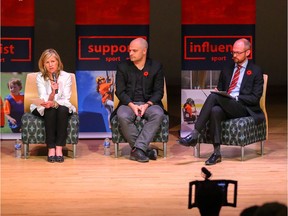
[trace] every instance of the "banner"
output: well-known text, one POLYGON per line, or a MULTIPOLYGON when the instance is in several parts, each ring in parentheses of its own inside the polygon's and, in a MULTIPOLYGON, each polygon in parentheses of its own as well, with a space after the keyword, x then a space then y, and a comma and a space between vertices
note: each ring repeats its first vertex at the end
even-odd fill
POLYGON ((76 0, 76 26, 77 48, 77 64, 76 74, 78 93, 78 100, 80 123, 80 132, 111 132, 109 117, 114 108, 114 102, 113 102, 115 82, 116 68, 119 63, 126 60, 129 56, 128 50, 130 41, 138 37, 143 37, 148 39, 149 31, 149 0, 131 1, 126 0, 119 2, 113 2, 113 7, 105 1, 99 0, 84 1, 76 0))
POLYGON ((12 105, 9 109, 7 107, 7 103, 13 103, 14 100, 10 93, 10 89, 8 88, 8 84, 13 78, 15 83, 16 82, 19 89, 19 94, 22 95, 24 94, 26 78, 27 72, 33 71, 33 52, 34 30, 34 0, 28 0, 22 1, 1 1, 1 42, 0 46, 1 62, 1 130, 1 138, 8 138, 21 137, 17 127, 20 123, 22 114, 24 113, 23 103, 24 97, 20 96, 16 98, 17 107, 12 105), (4 109, 9 111, 9 116, 18 122, 15 124, 9 124, 7 115, 4 115, 4 109))
POLYGON ((181 136, 184 137, 193 129, 198 116, 205 101, 211 90, 217 86, 218 80, 221 70, 226 62, 232 59, 231 53, 233 44, 237 39, 244 38, 248 39, 251 43, 252 47, 252 52, 248 59, 255 59, 255 31, 256 9, 256 4, 255 0, 238 1, 224 0, 220 3, 212 0, 202 0, 196 1, 182 0, 182 56, 181 89, 181 136))

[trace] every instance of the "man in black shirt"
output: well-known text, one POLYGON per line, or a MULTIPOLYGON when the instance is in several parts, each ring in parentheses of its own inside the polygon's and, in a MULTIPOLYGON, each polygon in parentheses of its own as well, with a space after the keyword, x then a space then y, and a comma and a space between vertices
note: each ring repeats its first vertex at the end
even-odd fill
POLYGON ((149 144, 153 139, 164 117, 164 110, 161 100, 164 93, 164 77, 162 67, 160 63, 147 58, 147 54, 148 44, 146 40, 142 38, 136 38, 129 44, 129 52, 130 60, 120 63, 117 68, 116 79, 116 94, 120 101, 120 102, 116 110, 112 113, 111 118, 117 113, 118 118, 123 135, 126 139, 132 148, 130 156, 130 159, 140 162, 147 162, 151 159, 156 159, 157 155, 155 156, 152 151, 149 151, 149 144), (144 118, 147 120, 141 132, 138 131, 134 123, 138 118, 144 118))

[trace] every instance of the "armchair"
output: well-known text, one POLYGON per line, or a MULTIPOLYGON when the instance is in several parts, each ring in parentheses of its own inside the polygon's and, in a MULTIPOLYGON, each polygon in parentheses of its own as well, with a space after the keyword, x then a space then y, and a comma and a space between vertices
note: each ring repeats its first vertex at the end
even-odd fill
MULTIPOLYGON (((165 159, 167 156, 167 145, 169 133, 169 116, 165 114, 164 118, 153 140, 153 142, 162 142, 163 144, 163 155, 165 159)), ((115 115, 111 120, 112 141, 113 141, 115 149, 115 158, 118 158, 119 154, 118 155, 119 149, 119 144, 122 143, 127 143, 127 141, 124 137, 121 131, 120 124, 117 115, 115 115)), ((166 88, 166 84, 164 81, 164 94, 162 100, 163 105, 165 110, 168 111, 167 96, 166 88)), ((136 125, 138 130, 141 131, 146 121, 145 119, 141 119, 141 121, 137 122, 136 125)), ((116 95, 115 92, 115 88, 114 90, 114 109, 116 108, 119 102, 119 100, 116 95)))
MULTIPOLYGON (((37 72, 33 73, 29 73, 26 78, 25 90, 24 99, 24 114, 21 119, 22 123, 22 129, 21 134, 22 142, 24 146, 24 158, 27 159, 29 150, 29 144, 45 144, 45 133, 44 120, 32 114, 30 111, 31 98, 37 98, 38 96, 37 86, 36 82, 37 72)), ((68 129, 67 127, 68 135, 66 141, 67 144, 72 144, 73 158, 77 157, 76 156, 76 144, 78 143, 79 129, 79 118, 77 113, 73 113, 69 118, 68 123, 68 129)), ((77 88, 75 74, 71 73, 72 83, 72 92, 70 100, 75 107, 78 112, 78 107, 77 88)))
MULTIPOLYGON (((254 120, 251 116, 239 118, 231 119, 222 122, 222 131, 221 133, 222 145, 239 146, 241 147, 241 159, 243 162, 244 156, 244 146, 255 143, 260 141, 261 155, 263 155, 264 147, 264 141, 268 139, 268 117, 266 109, 266 94, 268 78, 268 75, 264 74, 263 77, 264 81, 263 90, 262 96, 260 100, 260 106, 265 116, 265 122, 258 125, 255 124, 254 120)), ((207 123, 206 127, 199 136, 198 143, 194 148, 196 157, 200 157, 200 143, 212 143, 209 133, 209 123, 207 123)))

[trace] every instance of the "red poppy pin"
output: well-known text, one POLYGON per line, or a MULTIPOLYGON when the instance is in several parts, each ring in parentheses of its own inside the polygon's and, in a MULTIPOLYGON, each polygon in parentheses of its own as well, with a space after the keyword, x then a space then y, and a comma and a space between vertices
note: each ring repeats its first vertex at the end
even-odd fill
POLYGON ((251 72, 253 71, 249 70, 245 73, 249 76, 253 73, 251 72))
POLYGON ((146 71, 142 74, 146 77, 150 74, 148 73, 150 72, 146 71))

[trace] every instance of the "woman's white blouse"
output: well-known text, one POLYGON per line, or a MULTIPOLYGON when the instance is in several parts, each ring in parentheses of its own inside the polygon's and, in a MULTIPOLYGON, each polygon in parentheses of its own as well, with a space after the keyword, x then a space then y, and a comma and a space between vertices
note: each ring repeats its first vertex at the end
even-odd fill
MULTIPOLYGON (((70 101, 71 93, 71 87, 72 83, 71 76, 70 74, 64 71, 60 71, 60 74, 57 81, 58 85, 58 94, 55 94, 54 99, 58 104, 62 106, 66 106, 69 110, 70 113, 75 112, 76 112, 76 108, 72 105, 70 101)), ((45 80, 42 76, 41 72, 39 72, 36 79, 38 91, 39 98, 45 100, 43 101, 47 102, 50 94, 51 94, 52 90, 50 80, 45 80)), ((34 104, 30 104, 30 109, 31 113, 36 107, 39 113, 39 114, 43 116, 44 114, 45 107, 41 106, 37 106, 34 104)))

